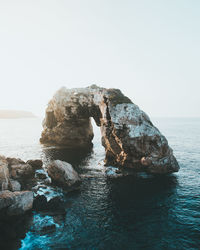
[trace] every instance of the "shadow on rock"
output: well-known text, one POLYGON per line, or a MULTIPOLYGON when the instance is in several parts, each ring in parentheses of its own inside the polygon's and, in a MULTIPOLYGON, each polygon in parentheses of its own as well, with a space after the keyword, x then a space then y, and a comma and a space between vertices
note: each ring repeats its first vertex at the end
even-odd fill
POLYGON ((61 215, 66 213, 64 205, 64 202, 62 198, 60 197, 54 197, 52 198, 48 201, 45 195, 41 195, 36 197, 35 198, 33 205, 33 209, 38 212, 41 212, 45 213, 49 215, 61 215))

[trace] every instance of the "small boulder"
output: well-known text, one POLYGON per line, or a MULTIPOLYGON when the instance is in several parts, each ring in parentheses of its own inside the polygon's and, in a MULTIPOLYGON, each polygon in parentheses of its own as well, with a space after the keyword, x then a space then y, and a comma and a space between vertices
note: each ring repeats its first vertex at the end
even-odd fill
POLYGON ((52 233, 56 230, 56 225, 51 217, 47 215, 46 216, 36 215, 34 217, 34 223, 31 228, 30 230, 34 233, 41 234, 39 235, 44 235, 52 233))
POLYGON ((64 188, 69 188, 76 185, 80 184, 81 180, 77 172, 73 169, 72 165, 66 162, 58 160, 55 160, 50 163, 47 168, 48 175, 51 177, 52 181, 53 182, 59 186, 63 187, 64 188))
POLYGON ((34 210, 38 211, 42 211, 48 213, 56 215, 57 214, 64 214, 66 213, 64 205, 64 202, 62 198, 58 196, 54 197, 50 198, 52 199, 47 200, 47 197, 44 195, 37 195, 34 199, 33 206, 34 210))
POLYGON ((40 235, 44 235, 49 234, 55 231, 56 229, 56 225, 54 224, 50 224, 48 225, 44 225, 39 231, 40 235))

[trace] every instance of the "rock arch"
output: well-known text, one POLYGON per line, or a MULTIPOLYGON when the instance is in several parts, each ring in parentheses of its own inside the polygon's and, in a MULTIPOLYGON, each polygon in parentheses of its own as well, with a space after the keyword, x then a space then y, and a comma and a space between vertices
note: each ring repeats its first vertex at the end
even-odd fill
POLYGON ((64 87, 57 91, 48 104, 44 121, 42 126, 44 127, 40 141, 45 144, 59 145, 71 148, 89 147, 92 145, 93 133, 93 129, 91 123, 91 117, 93 117, 98 127, 100 127, 102 136, 102 145, 105 147, 106 153, 105 161, 106 165, 111 165, 123 167, 130 167, 136 170, 162 174, 175 172, 178 171, 179 167, 172 150, 168 145, 166 138, 160 132, 152 123, 147 115, 127 97, 122 94, 120 90, 116 89, 106 89, 94 85, 84 88, 68 89, 64 87))

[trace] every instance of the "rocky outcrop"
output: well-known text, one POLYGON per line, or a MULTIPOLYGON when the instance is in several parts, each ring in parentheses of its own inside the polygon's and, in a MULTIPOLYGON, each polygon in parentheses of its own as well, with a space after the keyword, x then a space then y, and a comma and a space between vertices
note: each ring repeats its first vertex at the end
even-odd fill
POLYGON ((8 163, 5 157, 4 156, 0 156, 0 190, 4 190, 8 189, 9 181, 9 176, 8 163))
POLYGON ((33 192, 29 190, 36 181, 34 178, 35 170, 32 166, 25 162, 20 159, 12 158, 7 158, 3 156, 0 156, 0 213, 3 217, 6 216, 20 215, 31 209, 33 204, 33 192))
POLYGON ((47 167, 47 171, 49 176, 51 177, 52 181, 53 182, 58 185, 65 188, 71 188, 72 186, 79 185, 81 181, 79 176, 77 172, 73 169, 72 165, 66 162, 58 160, 54 160, 56 161, 52 161, 47 167))
POLYGON ((122 94, 120 90, 116 89, 109 89, 101 88, 93 85, 87 88, 70 89, 62 88, 57 92, 49 103, 46 111, 46 115, 43 124, 44 129, 40 141, 45 144, 57 145, 72 148, 89 147, 92 145, 93 133, 91 122, 91 117, 95 119, 96 124, 101 127, 102 143, 106 151, 105 164, 115 166, 132 168, 138 171, 144 171, 156 174, 163 174, 175 172, 179 170, 179 166, 166 139, 152 123, 147 115, 127 97, 122 94))
POLYGON ((71 191, 77 188, 80 183, 80 177, 69 163, 60 161, 58 160, 50 162, 47 166, 48 174, 45 168, 42 168, 43 162, 40 160, 30 160, 25 162, 20 159, 12 158, 7 158, 3 156, 0 156, 0 185, 1 183, 0 192, 0 222, 13 216, 18 216, 33 208, 36 211, 40 211, 53 214, 65 214, 64 201, 61 187, 65 189, 65 191, 71 191))
POLYGON ((0 192, 0 210, 4 209, 5 210, 5 214, 10 216, 13 215, 20 215, 31 209, 32 209, 33 201, 33 192, 29 191, 13 192, 7 190, 5 191, 0 192))
MULTIPOLYGON (((11 191, 29 190, 32 188, 31 187, 35 181, 34 177, 35 175, 36 168, 31 165, 27 162, 25 162, 20 159, 12 158, 6 158, 5 160, 7 163, 7 168, 9 173, 8 184, 9 182, 8 187, 7 189, 11 191)), ((31 159, 29 162, 32 163, 31 159)), ((1 156, 0 159, 2 158, 1 156)))

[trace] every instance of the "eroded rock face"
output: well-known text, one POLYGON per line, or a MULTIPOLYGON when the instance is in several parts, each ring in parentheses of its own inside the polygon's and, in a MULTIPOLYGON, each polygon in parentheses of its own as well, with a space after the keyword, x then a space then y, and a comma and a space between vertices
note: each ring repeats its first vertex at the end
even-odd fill
POLYGON ((170 173, 178 171, 179 167, 172 150, 169 146, 167 140, 153 124, 145 113, 127 97, 122 94, 120 90, 116 89, 109 89, 101 88, 94 85, 86 88, 70 89, 62 88, 57 92, 49 103, 46 112, 46 116, 43 125, 44 129, 41 138, 41 143, 68 147, 73 148, 86 147, 91 146, 93 137, 93 132, 90 119, 93 117, 96 123, 101 129, 102 139, 102 143, 106 151, 106 157, 105 161, 106 165, 112 165, 122 167, 128 167, 133 168, 138 171, 145 171, 151 173, 157 173, 161 174, 170 173))
POLYGON ((7 190, 5 191, 0 192, 0 210, 2 209, 6 209, 6 214, 10 216, 11 215, 18 215, 23 214, 27 211, 31 209, 32 209, 33 201, 33 193, 30 191, 12 192, 11 192, 7 190))

